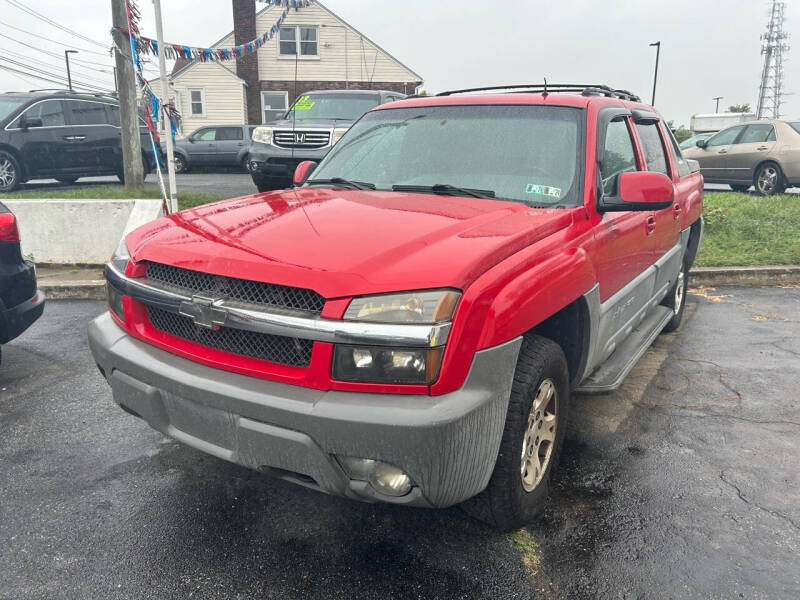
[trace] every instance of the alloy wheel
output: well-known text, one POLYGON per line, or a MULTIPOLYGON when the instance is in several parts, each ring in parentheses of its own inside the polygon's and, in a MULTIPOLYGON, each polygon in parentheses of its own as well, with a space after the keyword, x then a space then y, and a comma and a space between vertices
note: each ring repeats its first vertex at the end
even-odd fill
POLYGON ((543 478, 552 456, 555 441, 558 404, 556 387, 553 381, 548 378, 541 382, 534 397, 525 432, 522 447, 520 472, 523 487, 527 493, 533 491, 543 478))
POLYGON ((769 194, 774 190, 778 183, 779 174, 777 168, 772 165, 766 165, 760 169, 757 181, 757 186, 759 191, 764 194, 769 194))
POLYGON ((11 160, 5 157, 0 157, 0 187, 6 188, 10 188, 16 180, 16 176, 17 176, 15 167, 11 160))

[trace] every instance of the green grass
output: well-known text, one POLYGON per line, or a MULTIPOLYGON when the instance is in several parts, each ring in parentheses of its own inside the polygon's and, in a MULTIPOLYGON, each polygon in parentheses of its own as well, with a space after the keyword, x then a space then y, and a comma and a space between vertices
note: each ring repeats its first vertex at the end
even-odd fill
POLYGON ((800 264, 800 197, 787 195, 762 197, 745 193, 725 192, 707 192, 704 197, 704 215, 706 227, 703 243, 696 262, 696 266, 754 266, 800 264))
MULTIPOLYGON (((50 198, 65 199, 155 199, 161 198, 160 190, 155 187, 149 187, 138 189, 128 190, 121 186, 94 186, 52 190, 29 190, 4 194, 0 194, 0 202, 4 199, 46 199, 50 198)), ((185 209, 225 199, 225 196, 214 194, 182 192, 178 192, 179 209, 185 209)))

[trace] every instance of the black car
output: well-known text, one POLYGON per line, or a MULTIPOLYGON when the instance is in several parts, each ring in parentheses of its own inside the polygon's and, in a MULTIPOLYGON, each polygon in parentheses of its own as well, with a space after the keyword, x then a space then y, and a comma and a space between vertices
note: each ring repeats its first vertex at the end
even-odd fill
MULTIPOLYGON (((34 91, 25 93, 11 92, 0 94, 0 192, 10 192, 22 183, 32 179, 53 178, 65 183, 74 183, 79 177, 110 175, 122 177, 123 171, 120 126, 119 104, 115 97, 101 94, 88 94, 65 91, 34 91)), ((140 130, 145 174, 154 166, 152 148, 144 121, 140 116, 140 130)))
POLYGON ((38 289, 34 264, 23 258, 21 250, 19 232, 14 214, 9 211, 6 206, 0 203, 0 344, 5 344, 17 337, 42 315, 45 301, 44 294, 38 289))

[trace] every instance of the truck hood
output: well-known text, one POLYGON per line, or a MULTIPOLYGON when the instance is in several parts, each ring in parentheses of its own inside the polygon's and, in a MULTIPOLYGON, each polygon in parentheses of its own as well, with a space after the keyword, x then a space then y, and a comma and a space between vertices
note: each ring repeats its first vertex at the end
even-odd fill
POLYGON ((318 188, 302 188, 265 193, 206 205, 165 217, 139 228, 128 236, 127 242, 134 261, 148 260, 215 274, 312 289, 328 298, 404 290, 446 287, 462 289, 489 268, 523 248, 570 225, 574 211, 562 209, 535 209, 513 202, 422 194, 318 188))

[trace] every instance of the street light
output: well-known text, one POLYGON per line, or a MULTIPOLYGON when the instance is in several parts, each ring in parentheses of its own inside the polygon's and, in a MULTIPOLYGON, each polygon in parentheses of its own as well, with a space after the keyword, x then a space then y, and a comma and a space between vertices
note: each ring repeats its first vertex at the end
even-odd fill
POLYGON ((73 91, 71 79, 71 76, 69 62, 69 54, 78 53, 78 50, 65 50, 64 52, 65 56, 67 73, 68 81, 68 86, 70 91, 73 91))
POLYGON ((652 100, 651 105, 655 105, 655 97, 657 80, 660 50, 661 41, 657 41, 657 42, 649 44, 652 48, 654 45, 657 49, 654 79, 652 95, 652 100))
POLYGON ((715 97, 712 99, 716 101, 716 104, 715 113, 718 113, 719 111, 719 101, 725 97, 715 97))

